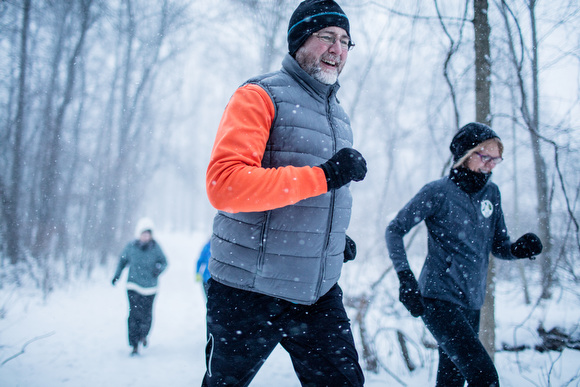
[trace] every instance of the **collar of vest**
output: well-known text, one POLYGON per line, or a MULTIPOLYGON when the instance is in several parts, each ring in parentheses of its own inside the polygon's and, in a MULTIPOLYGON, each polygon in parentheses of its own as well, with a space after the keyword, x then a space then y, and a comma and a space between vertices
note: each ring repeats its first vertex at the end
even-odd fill
POLYGON ((339 81, 331 85, 325 84, 315 79, 303 70, 295 59, 290 54, 286 54, 282 62, 282 68, 308 90, 313 92, 323 98, 327 98, 328 96, 335 95, 340 87, 339 81))

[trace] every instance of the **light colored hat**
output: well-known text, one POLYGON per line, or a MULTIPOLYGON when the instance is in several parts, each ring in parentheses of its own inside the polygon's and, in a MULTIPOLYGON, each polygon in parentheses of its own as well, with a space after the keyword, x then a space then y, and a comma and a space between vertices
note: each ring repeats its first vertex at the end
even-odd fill
POLYGON ((136 226, 135 231, 135 238, 139 238, 143 232, 148 231, 152 233, 154 229, 154 225, 153 221, 149 218, 148 217, 144 217, 140 219, 139 219, 136 226))

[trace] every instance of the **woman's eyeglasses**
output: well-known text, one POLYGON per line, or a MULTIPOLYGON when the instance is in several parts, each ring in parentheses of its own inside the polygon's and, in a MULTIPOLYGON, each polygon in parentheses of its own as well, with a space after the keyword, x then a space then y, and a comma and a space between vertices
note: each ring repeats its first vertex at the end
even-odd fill
POLYGON ((480 158, 483 163, 485 164, 492 163, 495 165, 496 165, 502 162, 504 158, 500 157, 494 157, 487 155, 480 154, 479 152, 475 152, 480 158))

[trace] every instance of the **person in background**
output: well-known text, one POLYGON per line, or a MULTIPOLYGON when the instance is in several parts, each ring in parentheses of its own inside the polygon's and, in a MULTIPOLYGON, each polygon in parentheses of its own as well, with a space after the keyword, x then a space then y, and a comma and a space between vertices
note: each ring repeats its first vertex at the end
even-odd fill
POLYGON ((111 284, 115 286, 125 267, 129 267, 127 283, 127 291, 129 303, 128 332, 129 344, 132 348, 132 355, 138 354, 140 342, 145 348, 147 344, 147 337, 151 329, 153 303, 158 287, 158 277, 167 268, 167 260, 160 246, 153 238, 154 223, 148 218, 143 218, 138 221, 135 231, 136 239, 128 243, 122 252, 111 284))
POLYGON ((486 292, 486 281, 490 253, 499 258, 508 260, 531 258, 542 252, 542 243, 534 233, 525 234, 514 243, 510 242, 502 211, 500 193, 497 185, 489 181, 493 168, 502 161, 503 146, 499 137, 489 126, 475 122, 463 126, 453 138, 450 147, 454 163, 449 175, 424 186, 415 197, 411 199, 389 224, 386 230, 386 240, 388 251, 400 281, 399 299, 414 317, 421 316, 426 326, 439 344, 439 359, 436 386, 463 386, 466 380, 469 386, 499 386, 499 378, 493 362, 478 337, 480 314, 486 292), (418 283, 409 265, 402 237, 421 221, 425 221, 428 233, 428 251, 418 283))
POLYGON ((210 277, 210 274, 208 266, 209 260, 211 254, 210 245, 211 240, 206 243, 202 249, 199 257, 196 264, 196 281, 202 283, 204 292, 207 300, 207 295, 208 281, 210 277))
POLYGON ((360 153, 352 148, 353 138, 349 118, 337 100, 338 78, 354 45, 350 36, 349 19, 335 1, 307 0, 300 3, 290 18, 287 37, 289 53, 283 58, 281 70, 253 78, 237 89, 227 105, 219 126, 206 175, 206 188, 210 202, 218 211, 214 219, 209 268, 212 277, 208 280, 206 368, 203 386, 247 386, 278 343, 289 353, 296 373, 302 385, 323 386, 363 386, 364 379, 338 282, 344 261, 354 258, 354 242, 344 234, 350 221, 352 203, 349 182, 362 180, 367 172, 366 162, 360 153))

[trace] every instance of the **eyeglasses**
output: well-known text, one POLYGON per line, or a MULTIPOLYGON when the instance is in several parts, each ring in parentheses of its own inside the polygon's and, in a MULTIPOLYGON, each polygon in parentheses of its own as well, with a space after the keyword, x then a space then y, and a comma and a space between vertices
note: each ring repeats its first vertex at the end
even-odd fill
POLYGON ((493 163, 495 166, 503 161, 503 159, 500 155, 500 157, 494 157, 487 155, 483 155, 478 152, 475 152, 480 158, 484 164, 493 163))
POLYGON ((341 48, 344 50, 350 51, 355 45, 350 38, 342 36, 338 38, 336 35, 328 33, 318 33, 316 32, 311 34, 315 36, 321 41, 331 47, 337 40, 339 40, 341 48))

